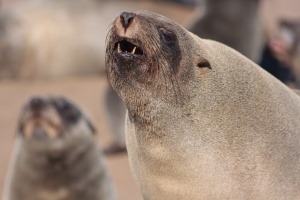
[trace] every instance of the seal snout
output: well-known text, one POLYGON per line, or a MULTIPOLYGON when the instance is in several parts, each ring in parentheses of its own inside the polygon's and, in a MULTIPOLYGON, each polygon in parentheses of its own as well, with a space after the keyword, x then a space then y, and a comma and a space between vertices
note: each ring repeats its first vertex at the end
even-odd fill
POLYGON ((136 14, 128 12, 123 12, 117 19, 115 22, 115 27, 116 31, 115 33, 117 36, 114 41, 114 45, 113 50, 116 54, 127 57, 134 55, 139 56, 144 54, 143 50, 140 47, 141 43, 142 42, 137 39, 138 26, 139 28, 138 23, 136 19, 136 14))
POLYGON ((135 14, 133 13, 127 12, 123 12, 120 16, 121 23, 125 30, 129 27, 135 16, 135 14))
POLYGON ((20 133, 27 138, 45 139, 50 138, 55 138, 60 135, 60 133, 63 128, 62 120, 58 113, 52 104, 52 101, 42 97, 37 96, 30 99, 24 109, 22 117, 23 116, 20 120, 20 133))

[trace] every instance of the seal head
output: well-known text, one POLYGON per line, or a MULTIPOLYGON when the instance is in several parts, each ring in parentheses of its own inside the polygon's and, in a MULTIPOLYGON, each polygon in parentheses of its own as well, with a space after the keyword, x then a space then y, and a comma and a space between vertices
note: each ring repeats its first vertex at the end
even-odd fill
MULTIPOLYGON (((123 13, 115 20, 111 29, 108 35, 106 55, 106 64, 109 81, 114 90, 116 90, 123 99, 126 105, 130 104, 132 106, 127 106, 131 115, 140 115, 137 107, 146 105, 150 103, 151 96, 154 98, 158 97, 169 103, 174 103, 182 100, 181 91, 183 87, 193 74, 194 67, 198 67, 209 68, 210 66, 207 60, 200 56, 199 52, 199 48, 195 41, 187 31, 179 25, 164 17, 148 11, 140 11, 136 13, 123 13), (187 56, 191 59, 181 59, 187 56)), ((143 117, 147 117, 142 113, 143 117)))
POLYGON ((88 119, 82 114, 80 110, 69 101, 62 97, 52 97, 48 98, 38 97, 33 97, 24 107, 23 111, 20 118, 19 127, 19 133, 27 139, 30 140, 36 140, 57 139, 65 137, 69 134, 76 125, 80 124, 81 119, 85 122, 90 133, 94 133, 97 131, 95 129, 88 119))

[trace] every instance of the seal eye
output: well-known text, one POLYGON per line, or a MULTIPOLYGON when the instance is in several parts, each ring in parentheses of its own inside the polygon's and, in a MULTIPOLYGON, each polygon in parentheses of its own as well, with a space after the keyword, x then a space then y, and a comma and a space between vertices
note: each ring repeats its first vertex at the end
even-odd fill
POLYGON ((161 39, 167 43, 173 43, 175 41, 175 37, 174 33, 173 33, 170 31, 163 28, 159 28, 159 31, 161 39))
POLYGON ((71 105, 65 102, 66 103, 63 103, 61 110, 62 113, 64 118, 71 122, 75 122, 78 118, 78 111, 71 105))
POLYGON ((65 122, 74 123, 79 119, 80 115, 80 114, 79 110, 70 103, 65 100, 63 98, 59 100, 61 101, 54 102, 55 107, 56 105, 57 110, 60 114, 62 118, 65 122))

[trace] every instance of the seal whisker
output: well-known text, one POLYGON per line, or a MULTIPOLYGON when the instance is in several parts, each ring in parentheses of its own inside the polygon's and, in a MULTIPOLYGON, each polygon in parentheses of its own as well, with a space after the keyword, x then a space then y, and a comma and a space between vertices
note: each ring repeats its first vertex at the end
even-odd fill
MULTIPOLYGON (((165 67, 159 67, 161 66, 161 62, 160 64, 159 59, 160 61, 158 53, 155 53, 155 61, 157 64, 158 71, 160 69, 162 69, 163 76, 165 81, 166 86, 168 82, 167 80, 166 73, 166 72, 164 68, 165 67)), ((151 46, 153 46, 154 52, 156 52, 155 49, 159 49, 160 48, 158 42, 155 37, 151 36, 152 37, 149 37, 150 42, 152 42, 151 46)))
POLYGON ((108 49, 109 46, 107 44, 109 43, 107 42, 111 40, 109 39, 111 39, 114 27, 111 27, 109 30, 107 35, 106 36, 105 43, 108 49))

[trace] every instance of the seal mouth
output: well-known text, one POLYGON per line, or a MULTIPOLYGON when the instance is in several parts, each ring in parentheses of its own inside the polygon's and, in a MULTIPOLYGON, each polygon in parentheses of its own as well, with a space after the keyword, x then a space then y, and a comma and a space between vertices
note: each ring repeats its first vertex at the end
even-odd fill
POLYGON ((114 46, 114 51, 121 55, 129 55, 142 56, 144 55, 144 51, 141 48, 125 39, 122 40, 117 42, 116 42, 114 46))

